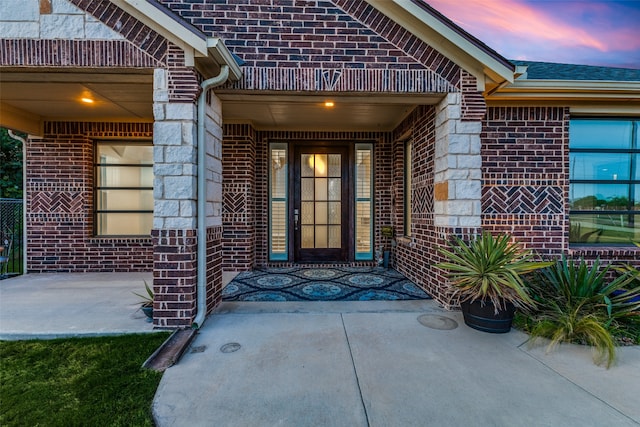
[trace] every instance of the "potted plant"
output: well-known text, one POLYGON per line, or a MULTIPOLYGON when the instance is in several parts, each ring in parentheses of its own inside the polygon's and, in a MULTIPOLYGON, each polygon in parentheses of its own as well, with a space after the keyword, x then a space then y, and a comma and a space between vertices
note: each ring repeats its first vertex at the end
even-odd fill
POLYGON ((448 260, 437 265, 437 267, 447 270, 447 276, 453 289, 453 296, 459 299, 466 324, 474 329, 494 333, 504 333, 510 330, 514 314, 516 308, 527 310, 535 305, 521 276, 554 263, 530 261, 534 255, 530 250, 526 250, 517 242, 513 241, 509 235, 501 234, 495 237, 486 231, 468 243, 456 236, 450 250, 439 249, 440 254, 448 260))
POLYGON ((150 322, 153 320, 153 311, 154 293, 145 280, 144 283, 145 288, 146 292, 146 295, 141 294, 133 291, 134 294, 142 299, 140 302, 141 306, 140 308, 147 318, 147 321, 150 322))

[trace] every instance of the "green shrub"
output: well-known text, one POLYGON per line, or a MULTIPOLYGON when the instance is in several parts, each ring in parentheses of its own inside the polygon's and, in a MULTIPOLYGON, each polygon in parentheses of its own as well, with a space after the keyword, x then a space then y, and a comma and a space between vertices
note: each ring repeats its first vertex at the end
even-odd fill
POLYGON ((551 339, 547 350, 552 350, 559 342, 572 342, 592 345, 596 351, 594 361, 599 364, 605 361, 608 368, 615 359, 615 336, 637 332, 638 318, 640 314, 640 304, 637 300, 640 296, 639 276, 637 268, 625 267, 616 278, 610 279, 612 265, 602 266, 598 258, 591 266, 583 259, 576 260, 563 257, 554 264, 530 276, 529 287, 538 308, 522 323, 531 335, 532 344, 540 337, 551 339))

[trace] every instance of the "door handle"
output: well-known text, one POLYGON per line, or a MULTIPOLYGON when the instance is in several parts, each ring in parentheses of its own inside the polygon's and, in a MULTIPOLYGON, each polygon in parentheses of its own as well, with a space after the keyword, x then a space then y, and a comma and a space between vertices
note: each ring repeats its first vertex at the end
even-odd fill
POLYGON ((294 209, 294 230, 297 231, 298 231, 299 213, 299 209, 294 209))

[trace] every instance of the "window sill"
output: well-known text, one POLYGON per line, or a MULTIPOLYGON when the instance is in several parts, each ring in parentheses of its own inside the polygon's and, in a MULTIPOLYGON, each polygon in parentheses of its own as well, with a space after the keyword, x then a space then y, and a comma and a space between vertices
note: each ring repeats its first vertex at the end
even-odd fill
POLYGON ((632 254, 640 253, 640 247, 632 245, 622 245, 618 246, 610 245, 599 245, 575 244, 569 246, 568 254, 573 256, 588 255, 609 255, 632 254))

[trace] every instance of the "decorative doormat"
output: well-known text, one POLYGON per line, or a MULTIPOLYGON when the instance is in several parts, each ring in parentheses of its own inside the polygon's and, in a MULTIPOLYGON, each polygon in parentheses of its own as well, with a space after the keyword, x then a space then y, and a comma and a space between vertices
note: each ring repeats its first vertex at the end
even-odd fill
POLYGON ((241 273, 222 290, 222 298, 226 301, 357 301, 380 300, 408 300, 431 299, 423 290, 395 270, 378 267, 335 267, 331 268, 278 268, 260 269, 241 273))

